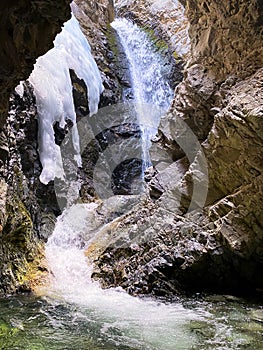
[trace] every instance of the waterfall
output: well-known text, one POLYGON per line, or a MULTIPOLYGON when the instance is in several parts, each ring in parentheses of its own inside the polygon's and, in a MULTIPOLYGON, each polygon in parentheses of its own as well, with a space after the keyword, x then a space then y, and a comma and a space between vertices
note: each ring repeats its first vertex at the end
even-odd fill
MULTIPOLYGON (((45 292, 50 301, 54 300, 73 305, 78 309, 78 317, 88 320, 89 324, 96 324, 96 335, 100 341, 104 339, 113 346, 128 349, 168 350, 179 349, 190 349, 195 341, 195 336, 190 330, 189 324, 194 319, 199 320, 200 316, 196 312, 184 308, 180 303, 166 304, 149 299, 143 300, 128 295, 121 288, 114 288, 107 290, 102 290, 99 285, 91 279, 92 268, 88 262, 85 253, 90 245, 98 243, 98 237, 103 240, 105 231, 110 232, 115 223, 112 215, 120 212, 118 199, 114 198, 107 203, 102 203, 106 208, 106 213, 103 218, 101 203, 75 204, 65 210, 58 219, 53 233, 46 244, 46 256, 50 272, 50 284, 45 292)), ((141 32, 138 27, 125 20, 115 20, 113 25, 121 36, 127 55, 131 68, 134 96, 137 103, 142 103, 142 108, 137 110, 138 118, 146 141, 144 159, 149 162, 148 149, 151 136, 155 133, 159 122, 160 113, 150 113, 155 123, 147 121, 149 111, 143 110, 143 103, 154 105, 163 110, 168 109, 172 96, 172 92, 167 82, 163 79, 161 59, 149 42, 145 33, 141 32)), ((31 78, 37 93, 38 108, 40 116, 49 127, 58 115, 57 110, 62 112, 62 118, 66 114, 64 108, 68 107, 72 108, 71 101, 69 106, 63 104, 64 83, 60 82, 65 76, 60 77, 59 83, 61 87, 57 92, 56 96, 59 100, 47 100, 54 103, 54 110, 50 110, 43 97, 39 79, 35 71, 31 78)), ((88 56, 91 77, 93 77, 93 83, 86 81, 90 91, 94 88, 95 92, 90 102, 96 111, 96 104, 101 87, 100 80, 90 55, 90 51, 86 42, 80 40, 79 45, 84 45, 84 49, 88 56)), ((61 51, 56 48, 52 55, 56 54, 62 61, 68 64, 62 68, 70 67, 72 62, 62 59, 62 51, 69 60, 69 54, 64 46, 64 41, 62 37, 55 40, 61 51)), ((72 35, 79 35, 74 18, 70 23, 65 26, 68 31, 66 36, 71 38, 73 43, 72 35)), ((45 73, 48 67, 55 74, 53 63, 54 55, 41 66, 45 73)), ((78 47, 70 49, 72 53, 80 49, 79 56, 83 50, 78 47)), ((76 68, 76 72, 81 78, 83 72, 76 68)), ((43 126, 40 132, 50 135, 43 126)), ((42 149, 44 159, 48 151, 42 149)), ((75 115, 72 111, 71 117, 75 123, 75 115)), ((50 142, 49 147, 53 150, 54 144, 50 142)), ((45 182, 49 179, 45 174, 45 182)))
POLYGON ((163 58, 149 39, 148 35, 134 23, 124 18, 117 18, 110 24, 116 31, 119 37, 128 61, 131 79, 134 100, 139 106, 137 113, 137 117, 142 133, 142 158, 146 167, 151 164, 149 150, 152 137, 156 134, 160 119, 162 113, 167 113, 173 97, 173 92, 165 76, 167 67, 163 66, 163 58), (147 108, 144 104, 156 106, 156 113, 149 115, 147 108))
MULTIPOLYGON (((63 166, 59 147, 55 142, 54 130, 53 127, 55 122, 59 122, 59 126, 63 129, 66 125, 66 121, 70 120, 73 124, 72 139, 77 163, 81 165, 79 145, 79 138, 76 123, 76 117, 72 91, 72 86, 69 69, 73 69, 79 78, 84 80, 87 86, 90 115, 97 112, 100 95, 103 89, 100 73, 91 53, 91 48, 80 28, 77 20, 72 13, 71 19, 65 23, 61 32, 56 37, 54 43, 54 47, 44 55, 38 58, 34 66, 34 69, 29 78, 30 83, 33 84, 38 114, 39 136, 39 150, 40 160, 43 168, 40 178, 41 182, 46 184, 55 178, 63 178, 63 166)), ((18 87, 18 92, 22 89, 18 87)))

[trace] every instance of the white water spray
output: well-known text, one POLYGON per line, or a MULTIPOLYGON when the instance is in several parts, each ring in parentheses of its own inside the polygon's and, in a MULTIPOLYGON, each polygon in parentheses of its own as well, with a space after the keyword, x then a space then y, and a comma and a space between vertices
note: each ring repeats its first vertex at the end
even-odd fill
POLYGON ((163 59, 149 39, 148 35, 135 24, 128 20, 123 18, 117 18, 111 24, 118 34, 129 64, 133 93, 135 102, 139 104, 149 104, 157 107, 156 114, 149 115, 148 111, 142 108, 137 111, 137 116, 140 127, 142 131, 142 147, 143 159, 147 167, 150 163, 149 149, 152 137, 156 134, 161 115, 160 112, 165 113, 167 112, 172 101, 173 96, 173 92, 168 82, 164 77, 166 68, 163 64, 163 59), (151 117, 151 121, 147 120, 151 117))
POLYGON ((202 319, 197 312, 185 309, 180 303, 166 304, 148 299, 144 300, 130 296, 119 288, 114 289, 102 290, 97 283, 91 280, 91 267, 89 267, 84 254, 88 240, 94 236, 96 204, 75 205, 68 209, 59 217, 53 234, 46 247, 46 256, 53 275, 52 283, 48 294, 51 298, 60 299, 80 307, 81 317, 86 318, 92 323, 96 322, 100 335, 116 346, 126 346, 131 349, 152 350, 188 350, 195 342, 195 337, 190 330, 190 321, 202 319))

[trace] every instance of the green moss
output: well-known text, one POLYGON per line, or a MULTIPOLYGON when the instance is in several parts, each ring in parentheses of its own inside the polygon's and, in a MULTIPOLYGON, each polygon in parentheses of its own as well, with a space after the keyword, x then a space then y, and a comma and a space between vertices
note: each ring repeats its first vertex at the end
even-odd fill
POLYGON ((119 55, 119 51, 118 44, 116 37, 116 33, 112 27, 111 27, 109 23, 105 32, 106 37, 109 45, 110 47, 110 49, 113 53, 115 59, 117 59, 119 55))
POLYGON ((174 58, 176 63, 178 64, 182 63, 182 57, 180 57, 176 51, 173 52, 173 56, 174 58))
POLYGON ((146 26, 144 26, 140 28, 147 34, 149 38, 153 43, 157 50, 163 52, 167 51, 169 48, 169 47, 166 41, 162 39, 156 35, 154 30, 153 29, 146 26))
POLYGON ((8 334, 8 333, 10 329, 10 328, 4 321, 0 320, 0 336, 2 336, 8 334))
POLYGON ((17 272, 17 279, 22 289, 27 290, 36 290, 40 286, 46 283, 47 273, 47 269, 44 250, 44 244, 40 243, 36 246, 34 260, 30 261, 26 261, 24 266, 22 266, 17 272))
MULTIPOLYGON (((22 201, 17 197, 10 197, 10 198, 7 208, 8 219, 4 228, 3 241, 5 249, 4 262, 5 260, 5 273, 6 279, 5 283, 9 285, 10 290, 14 291, 18 290, 23 291, 28 291, 32 289, 32 280, 35 286, 40 278, 38 274, 40 265, 42 266, 41 261, 43 258, 43 249, 38 242, 37 238, 34 237, 33 224, 30 214, 22 201)), ((41 268, 42 273, 44 269, 41 268)))
POLYGON ((31 240, 32 236, 33 228, 33 223, 30 214, 21 200, 17 198, 12 198, 12 202, 8 204, 7 209, 8 218, 7 223, 5 227, 5 233, 7 238, 9 242, 18 244, 19 248, 27 246, 32 244, 31 240))
POLYGON ((0 337, 2 338, 9 337, 13 335, 15 335, 22 329, 18 327, 13 327, 5 322, 5 321, 0 319, 0 337))

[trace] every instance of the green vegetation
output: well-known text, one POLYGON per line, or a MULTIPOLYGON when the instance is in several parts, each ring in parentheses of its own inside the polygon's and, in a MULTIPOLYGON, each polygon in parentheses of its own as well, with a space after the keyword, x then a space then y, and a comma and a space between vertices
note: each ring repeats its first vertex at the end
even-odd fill
POLYGON ((141 28, 148 36, 155 46, 157 50, 163 53, 169 49, 169 47, 166 41, 162 39, 156 35, 155 30, 146 26, 141 27, 141 28))
POLYGON ((116 61, 117 57, 118 59, 119 53, 118 43, 117 41, 116 34, 113 28, 108 23, 107 30, 103 33, 106 35, 108 43, 116 61))

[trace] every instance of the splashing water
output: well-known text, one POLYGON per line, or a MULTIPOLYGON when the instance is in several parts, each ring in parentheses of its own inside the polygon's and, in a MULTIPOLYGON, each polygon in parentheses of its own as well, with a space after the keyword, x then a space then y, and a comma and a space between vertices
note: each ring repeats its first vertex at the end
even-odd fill
POLYGON ((44 312, 49 318, 53 328, 57 327, 65 332, 64 346, 54 348, 59 349, 84 350, 88 349, 153 350, 196 350, 200 349, 215 350, 234 350, 240 349, 260 350, 260 331, 263 326, 252 322, 249 308, 237 303, 231 304, 217 301, 211 305, 208 301, 188 300, 181 298, 181 302, 165 303, 151 299, 142 299, 130 296, 119 288, 102 290, 98 284, 91 280, 91 269, 85 257, 85 252, 90 240, 96 236, 102 227, 96 220, 97 203, 74 205, 65 211, 58 219, 55 229, 46 246, 46 254, 53 276, 49 289, 46 293, 50 305, 54 305, 59 315, 54 314, 54 310, 48 310, 44 312), (89 347, 78 343, 79 335, 86 342, 91 335, 96 347, 89 347), (68 333, 75 336, 70 347, 65 346, 68 333), (72 324, 79 328, 72 331, 72 324))
POLYGON ((126 344, 127 348, 146 349, 162 349, 166 350, 183 349, 190 349, 196 339, 189 329, 189 321, 194 320, 200 320, 198 313, 185 309, 180 303, 167 305, 151 300, 143 300, 130 296, 120 289, 102 290, 97 283, 91 280, 91 267, 89 267, 85 257, 85 250, 86 246, 83 242, 90 239, 94 233, 94 215, 97 205, 93 204, 74 205, 59 217, 54 231, 46 246, 46 256, 54 277, 51 288, 48 293, 50 297, 62 298, 67 302, 81 306, 85 315, 90 318, 90 322, 96 322, 100 329, 100 335, 105 336, 113 342, 116 346, 126 344))
POLYGON ((137 112, 137 117, 142 133, 142 156, 146 167, 151 164, 149 152, 152 137, 156 134, 161 115, 159 111, 163 113, 167 112, 172 101, 173 96, 173 92, 165 76, 165 68, 163 64, 163 59, 149 39, 148 35, 135 24, 128 20, 123 18, 116 18, 111 24, 118 34, 129 64, 133 93, 135 102, 140 104, 150 104, 158 107, 156 114, 151 115, 142 107, 137 112), (151 122, 147 119, 151 117, 151 122))

